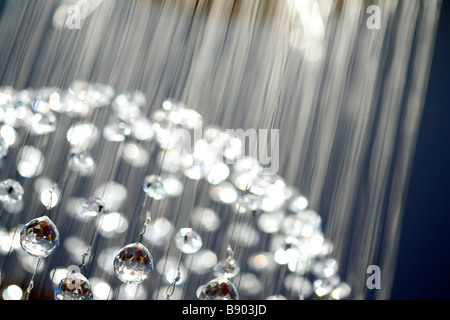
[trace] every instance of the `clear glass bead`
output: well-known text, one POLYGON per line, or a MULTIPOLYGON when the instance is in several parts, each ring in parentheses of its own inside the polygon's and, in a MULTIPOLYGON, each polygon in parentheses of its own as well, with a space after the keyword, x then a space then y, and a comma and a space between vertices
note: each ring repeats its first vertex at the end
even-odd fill
POLYGON ((22 147, 19 153, 20 155, 17 160, 17 169, 19 173, 22 177, 30 178, 41 174, 44 168, 45 164, 45 159, 43 155, 40 150, 32 146, 27 146, 22 147))
POLYGON ((46 114, 37 113, 34 115, 31 121, 31 129, 30 133, 34 135, 43 135, 54 132, 56 130, 56 126, 57 122, 55 115, 51 112, 44 113, 46 114))
POLYGON ((113 88, 107 85, 102 84, 98 83, 89 83, 84 81, 76 80, 70 84, 69 88, 69 92, 76 96, 79 100, 87 103, 93 108, 101 107, 108 104, 115 93, 113 88))
POLYGON ((274 260, 273 255, 272 253, 268 252, 260 252, 254 254, 249 257, 247 262, 249 267, 254 270, 258 272, 269 272, 274 270, 277 266, 274 260))
POLYGON ((147 119, 143 117, 141 118, 133 119, 131 122, 131 129, 133 137, 137 139, 142 141, 146 141, 151 140, 154 136, 155 135, 151 122, 147 119))
POLYGON ((69 276, 61 280, 59 284, 56 288, 54 292, 54 300, 93 300, 92 286, 87 278, 80 273, 74 273, 69 276))
POLYGON ((308 199, 303 195, 301 194, 299 195, 293 199, 291 201, 289 205, 289 209, 294 212, 298 212, 304 210, 308 207, 309 203, 308 199))
POLYGON ((321 226, 321 218, 315 211, 311 210, 305 210, 299 212, 295 214, 290 215, 285 218, 282 224, 282 230, 284 234, 291 236, 298 237, 302 236, 307 237, 311 236, 315 230, 321 226))
POLYGON ((199 296, 199 300, 239 300, 239 295, 237 289, 233 283, 229 279, 225 278, 217 278, 212 280, 205 285, 203 287, 199 296))
POLYGON ((124 111, 122 110, 127 110, 130 105, 133 105, 139 107, 144 106, 146 102, 146 98, 144 93, 141 91, 136 90, 138 91, 130 92, 125 92, 120 94, 116 96, 111 105, 112 109, 117 112, 124 111))
POLYGON ((178 125, 184 128, 189 129, 193 129, 202 125, 203 117, 199 113, 194 110, 181 107, 177 107, 169 111, 168 118, 173 124, 178 125))
POLYGON ((315 292, 317 296, 322 297, 330 293, 339 285, 340 281, 340 277, 338 276, 334 276, 329 278, 323 279, 317 279, 313 284, 315 292))
POLYGON ((340 284, 335 287, 335 288, 331 293, 331 297, 336 300, 339 300, 347 298, 350 294, 351 292, 351 288, 347 283, 343 282, 340 283, 340 284))
POLYGON ((210 189, 210 196, 212 200, 226 204, 230 204, 236 201, 238 197, 238 193, 237 191, 232 184, 226 181, 224 181, 210 189))
POLYGON ((229 279, 234 277, 238 275, 240 271, 240 267, 238 262, 234 259, 225 259, 221 261, 220 261, 215 265, 213 269, 214 273, 215 276, 229 279))
POLYGON ((191 254, 195 253, 201 249, 203 243, 201 236, 190 228, 181 228, 175 236, 175 242, 178 249, 187 254, 191 254))
POLYGON ((114 122, 109 124, 108 124, 104 127, 103 132, 103 136, 105 140, 113 142, 120 142, 125 141, 126 137, 130 135, 131 133, 131 129, 126 123, 122 122, 114 122))
POLYGON ((160 200, 165 198, 169 195, 163 184, 162 180, 159 176, 153 175, 149 175, 144 178, 143 189, 146 194, 150 197, 156 200, 160 200))
POLYGON ((3 86, 1 87, 0 88, 0 106, 9 104, 13 102, 15 98, 15 90, 11 87, 7 86, 3 86))
POLYGON ((312 272, 316 277, 321 278, 328 278, 334 276, 338 271, 338 264, 336 260, 334 259, 328 258, 330 259, 325 259, 316 261, 312 266, 312 272))
POLYGON ((6 204, 12 204, 16 203, 22 199, 24 193, 24 189, 23 188, 19 182, 11 179, 7 179, 0 182, 0 201, 6 204))
POLYGON ((149 277, 150 274, 153 270, 153 259, 148 249, 139 243, 132 243, 122 248, 116 255, 114 261, 114 269, 118 279, 125 283, 134 283, 139 284, 149 277))
POLYGON ((91 197, 87 199, 83 201, 82 201, 78 209, 78 214, 82 217, 86 218, 87 217, 96 217, 98 214, 103 212, 105 207, 105 203, 101 198, 95 197, 91 197))
POLYGON ((86 150, 94 145, 98 139, 99 135, 99 131, 95 125, 91 123, 75 123, 67 132, 67 139, 71 145, 77 148, 77 149, 86 150))
POLYGON ((20 236, 20 243, 23 249, 29 254, 36 257, 47 257, 53 253, 59 244, 59 233, 54 223, 46 215, 32 220, 25 225, 22 230, 20 236))
POLYGON ((5 158, 7 155, 9 150, 9 146, 1 136, 0 139, 0 158, 5 158))
POLYGON ((240 196, 234 205, 237 213, 242 213, 257 214, 261 209, 262 204, 262 200, 261 197, 255 195, 249 194, 245 194, 242 196, 240 196))
POLYGON ((70 163, 72 168, 74 169, 82 175, 88 175, 92 174, 95 169, 95 162, 89 152, 83 151, 82 152, 76 151, 77 152, 73 152, 70 158, 70 163))

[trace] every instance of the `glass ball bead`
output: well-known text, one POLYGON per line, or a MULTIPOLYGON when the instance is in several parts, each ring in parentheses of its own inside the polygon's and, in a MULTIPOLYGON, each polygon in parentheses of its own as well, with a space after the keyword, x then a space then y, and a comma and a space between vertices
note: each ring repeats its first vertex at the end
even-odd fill
POLYGON ((139 243, 132 243, 119 250, 114 259, 114 270, 118 279, 125 283, 134 283, 138 284, 146 280, 153 270, 153 259, 148 249, 139 243))
POLYGON ((104 127, 103 133, 103 136, 105 140, 113 142, 120 142, 125 141, 127 137, 131 134, 131 129, 129 125, 123 122, 116 122, 108 124, 104 127))
POLYGON ((12 204, 16 203, 22 199, 24 192, 24 190, 21 184, 17 181, 11 179, 7 179, 0 182, 0 201, 6 204, 12 204))
POLYGON ((95 197, 91 197, 87 199, 83 201, 82 201, 78 209, 78 213, 81 217, 85 218, 90 217, 96 217, 98 214, 103 212, 105 207, 105 203, 101 198, 95 197))
POLYGON ((20 234, 20 244, 25 251, 32 256, 44 258, 52 254, 59 244, 59 233, 54 223, 46 215, 32 220, 24 226, 20 234))
POLYGON ((87 278, 80 273, 74 273, 67 277, 62 279, 59 284, 56 288, 54 292, 54 300, 93 300, 92 286, 87 278))
POLYGON ((163 184, 162 180, 159 176, 153 175, 149 175, 144 178, 143 189, 144 191, 147 195, 155 200, 161 200, 165 198, 169 195, 163 184))
POLYGON ((75 152, 71 154, 70 160, 70 164, 72 168, 80 174, 85 176, 88 175, 92 174, 95 169, 95 162, 90 153, 85 151, 81 151, 83 152, 75 152))
POLYGON ((237 289, 233 283, 229 279, 225 278, 217 278, 212 280, 205 285, 204 285, 199 297, 200 300, 239 300, 239 295, 237 289))
POLYGON ((201 249, 203 243, 201 236, 190 228, 181 228, 175 236, 175 242, 178 249, 187 254, 191 254, 195 253, 201 249))
POLYGON ((215 265, 213 269, 214 273, 215 276, 229 279, 234 277, 239 274, 240 270, 240 267, 238 262, 234 259, 225 259, 221 261, 220 261, 215 265))

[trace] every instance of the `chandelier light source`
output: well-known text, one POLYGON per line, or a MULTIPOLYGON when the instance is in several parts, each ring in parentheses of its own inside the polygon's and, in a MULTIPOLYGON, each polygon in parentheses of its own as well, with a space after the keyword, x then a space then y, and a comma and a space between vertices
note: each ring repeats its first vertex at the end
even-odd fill
POLYGON ((382 28, 371 28, 366 2, 313 0, 197 1, 104 0, 88 1, 5 1, 0 22, 2 45, 0 52, 0 254, 0 299, 82 300, 132 300, 345 299, 388 298, 393 278, 405 185, 408 177, 427 80, 439 5, 438 1, 378 1, 382 28), (367 267, 375 265, 383 269, 383 287, 375 292, 366 286, 367 267))

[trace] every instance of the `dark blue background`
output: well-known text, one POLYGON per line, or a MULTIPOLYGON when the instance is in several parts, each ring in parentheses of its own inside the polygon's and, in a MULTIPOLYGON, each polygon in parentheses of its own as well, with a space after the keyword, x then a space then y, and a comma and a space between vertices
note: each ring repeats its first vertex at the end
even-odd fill
POLYGON ((396 275, 391 296, 392 299, 450 299, 450 144, 450 11, 450 1, 443 1, 431 70, 430 78, 410 181, 405 208, 396 275))

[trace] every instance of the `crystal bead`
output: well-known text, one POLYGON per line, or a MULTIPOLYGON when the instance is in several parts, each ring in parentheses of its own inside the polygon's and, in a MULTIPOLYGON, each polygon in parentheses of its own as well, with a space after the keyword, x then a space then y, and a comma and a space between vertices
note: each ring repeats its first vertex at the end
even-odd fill
POLYGON ((76 96, 78 99, 87 103, 93 108, 101 107, 105 105, 109 104, 110 100, 114 95, 114 89, 110 86, 98 83, 90 83, 83 81, 76 80, 70 84, 69 88, 69 92, 76 96))
POLYGON ((106 125, 103 130, 103 136, 105 140, 113 142, 120 142, 125 141, 126 137, 130 135, 131 133, 131 129, 126 123, 122 122, 115 122, 106 125))
POLYGON ((15 90, 11 87, 7 86, 3 86, 1 87, 0 88, 0 106, 9 104, 13 103, 15 94, 15 90))
POLYGON ((261 252, 253 254, 249 257, 247 262, 249 267, 254 270, 258 272, 269 272, 274 270, 277 266, 273 258, 273 254, 269 252, 261 252))
POLYGON ((335 288, 331 293, 331 297, 336 300, 339 300, 347 298, 350 294, 351 292, 351 288, 347 283, 343 282, 340 283, 340 284, 335 287, 335 288))
POLYGON ((191 219, 192 223, 202 230, 207 231, 213 231, 217 230, 220 224, 220 219, 217 213, 213 209, 201 207, 197 207, 192 210, 191 219))
POLYGON ((47 257, 53 253, 59 244, 59 233, 54 223, 46 215, 32 220, 25 225, 22 230, 20 236, 20 243, 23 249, 29 254, 36 257, 47 257))
POLYGON ((136 118, 138 119, 133 119, 131 123, 131 127, 132 135, 137 139, 142 141, 146 141, 151 140, 154 136, 155 134, 152 125, 148 119, 144 118, 136 118))
POLYGON ((190 272, 199 275, 206 274, 216 265, 217 261, 217 256, 213 251, 209 250, 201 250, 195 254, 187 256, 186 260, 186 264, 189 268, 190 272))
POLYGON ((303 195, 299 195, 290 202, 289 209, 294 212, 298 212, 304 210, 308 207, 309 203, 308 199, 303 195))
POLYGON ((187 254, 192 254, 197 252, 201 248, 203 243, 200 235, 192 230, 191 228, 181 228, 175 236, 175 242, 178 249, 187 254))
POLYGON ((170 236, 173 230, 173 227, 170 221, 163 217, 156 218, 148 227, 147 231, 144 235, 145 239, 155 246, 160 246, 166 243, 167 240, 170 240, 170 236))
POLYGON ((315 291, 316 295, 320 297, 322 297, 330 293, 339 285, 340 281, 340 280, 339 276, 334 276, 329 278, 323 279, 317 279, 313 284, 315 291))
POLYGON ((43 155, 39 149, 27 145, 22 147, 19 153, 20 155, 17 161, 17 169, 20 175, 24 177, 29 178, 40 175, 44 169, 45 163, 45 159, 43 155))
POLYGON ((213 165, 210 169, 207 175, 206 180, 211 184, 215 185, 223 181, 228 177, 230 172, 229 168, 226 164, 219 162, 213 165))
POLYGON ((280 230, 282 219, 283 221, 284 213, 282 212, 274 212, 272 213, 265 213, 259 216, 258 223, 257 221, 258 227, 262 232, 269 233, 269 234, 278 232, 280 230))
POLYGON ((321 219, 319 215, 315 212, 311 210, 305 210, 299 212, 295 214, 290 215, 285 218, 282 224, 282 230, 284 234, 291 236, 298 237, 302 236, 307 237, 311 236, 316 229, 320 227, 321 223, 321 219))
POLYGON ((44 113, 46 114, 37 113, 34 115, 31 121, 31 129, 30 133, 34 135, 43 135, 54 132, 56 130, 56 126, 57 122, 55 115, 51 112, 44 113))
POLYGON ((226 204, 230 204, 236 201, 238 197, 238 195, 237 191, 232 184, 226 181, 224 181, 213 187, 210 191, 210 195, 212 199, 212 200, 226 204))
POLYGON ((338 264, 336 260, 334 259, 329 258, 329 259, 320 260, 315 262, 312 266, 312 272, 316 277, 321 278, 328 278, 335 275, 338 271, 338 264))
POLYGON ((244 294, 247 295, 251 296, 255 296, 261 293, 263 286, 262 282, 255 274, 251 273, 244 273, 240 276, 239 281, 239 291, 244 294))
POLYGON ((54 292, 54 300, 93 300, 92 286, 87 278, 80 273, 74 273, 69 276, 61 280, 59 284, 56 288, 54 292))
POLYGON ((144 191, 147 195, 155 200, 160 200, 165 198, 169 195, 167 191, 164 187, 162 180, 159 176, 153 175, 149 175, 144 178, 143 189, 144 191))
POLYGON ((229 279, 234 277, 239 274, 240 270, 240 267, 238 262, 234 259, 225 259, 221 261, 220 261, 215 265, 213 269, 214 273, 215 276, 229 279))
POLYGON ((113 101, 111 105, 112 109, 116 112, 121 112, 119 111, 127 110, 130 105, 133 105, 139 107, 143 106, 146 102, 146 98, 144 93, 140 91, 136 90, 138 91, 130 92, 125 92, 118 95, 113 101))
POLYGON ((98 139, 99 135, 99 131, 95 125, 91 123, 75 123, 67 132, 67 139, 71 145, 79 149, 86 150, 94 145, 98 139))
POLYGON ((5 158, 7 155, 9 150, 9 146, 5 141, 3 137, 0 137, 0 158, 5 158))
POLYGON ((147 279, 150 274, 153 270, 153 259, 148 249, 139 243, 132 243, 122 248, 116 255, 114 261, 114 269, 118 279, 125 283, 140 283, 147 279))
POLYGON ((285 287, 292 292, 298 294, 300 299, 303 299, 309 297, 312 293, 313 289, 313 285, 311 283, 308 279, 308 278, 302 276, 298 276, 294 274, 290 274, 285 277, 285 278, 283 282, 285 287))
POLYGON ((203 287, 200 294, 199 299, 202 300, 238 300, 239 296, 237 289, 233 283, 229 279, 225 278, 217 278, 212 280, 205 285, 203 287))
POLYGON ((84 152, 86 151, 79 152, 77 151, 71 154, 70 161, 71 167, 81 174, 82 175, 89 175, 94 172, 95 166, 95 162, 89 152, 84 152))
POLYGON ((201 126, 203 118, 199 113, 194 110, 181 107, 177 107, 173 110, 169 110, 168 119, 174 124, 182 127, 188 129, 193 129, 201 126))
POLYGON ((169 196, 174 197, 180 196, 182 194, 184 186, 183 185, 179 178, 169 176, 169 177, 164 178, 162 181, 163 185, 169 196))
POLYGON ((78 214, 83 217, 94 217, 103 212, 105 207, 105 203, 101 198, 95 197, 91 197, 81 202, 79 207, 78 210, 78 214))
POLYGON ((6 204, 12 204, 16 203, 22 199, 24 192, 24 190, 20 183, 16 181, 11 179, 7 179, 0 182, 0 201, 6 204))
POLYGON ((239 197, 235 204, 235 208, 237 213, 246 213, 257 214, 261 209, 262 201, 261 197, 250 194, 243 194, 245 195, 239 197))

